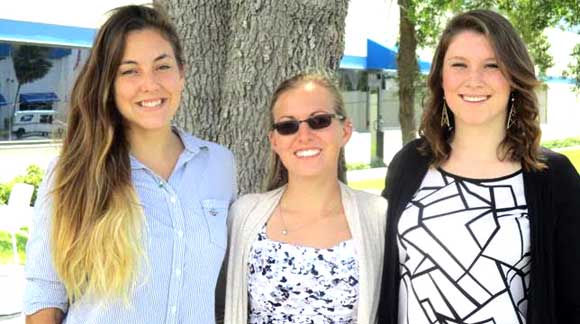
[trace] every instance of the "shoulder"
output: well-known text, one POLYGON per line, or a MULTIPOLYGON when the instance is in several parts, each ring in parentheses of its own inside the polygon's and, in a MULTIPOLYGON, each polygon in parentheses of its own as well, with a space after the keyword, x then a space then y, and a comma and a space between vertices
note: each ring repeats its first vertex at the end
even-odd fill
POLYGON ((252 193, 243 195, 234 201, 230 208, 229 225, 237 229, 246 226, 247 220, 251 219, 258 218, 268 211, 267 206, 272 204, 275 199, 281 195, 283 189, 279 188, 265 193, 252 193))
POLYGON ((243 209, 256 204, 260 201, 263 194, 257 193, 251 193, 249 194, 242 195, 242 196, 235 200, 231 207, 233 212, 241 209, 243 209))
POLYGON ((343 184, 342 183, 343 192, 347 193, 347 197, 351 197, 357 205, 368 213, 375 215, 379 215, 379 217, 384 217, 387 209, 387 200, 381 196, 367 192, 359 190, 353 189, 343 184))
POLYGON ((363 191, 349 188, 348 189, 352 194, 355 198, 357 202, 368 206, 380 208, 384 207, 386 211, 387 202, 386 199, 378 195, 363 191))
POLYGON ((420 148, 424 145, 426 145, 426 141, 422 138, 418 138, 410 142, 405 145, 397 152, 393 158, 392 162, 398 162, 402 160, 405 161, 409 161, 430 159, 430 156, 427 155, 420 152, 420 148))
POLYGON ((229 158, 233 159, 233 155, 231 151, 226 147, 220 144, 213 142, 201 139, 181 129, 177 128, 176 130, 185 146, 189 150, 195 151, 196 150, 203 150, 208 152, 212 156, 229 158))
POLYGON ((540 151, 541 160, 547 164, 548 170, 552 173, 556 172, 557 173, 577 173, 571 162, 568 157, 563 154, 542 147, 540 151))
POLYGON ((554 184, 558 190, 564 191, 565 190, 580 190, 580 175, 566 155, 544 148, 541 148, 540 155, 540 159, 547 165, 547 169, 537 172, 533 172, 534 175, 542 177, 547 177, 550 183, 554 184))
POLYGON ((282 188, 278 188, 264 193, 253 193, 245 194, 241 196, 232 204, 231 208, 233 213, 239 213, 242 211, 249 211, 253 209, 261 203, 265 203, 279 196, 282 192, 282 188))

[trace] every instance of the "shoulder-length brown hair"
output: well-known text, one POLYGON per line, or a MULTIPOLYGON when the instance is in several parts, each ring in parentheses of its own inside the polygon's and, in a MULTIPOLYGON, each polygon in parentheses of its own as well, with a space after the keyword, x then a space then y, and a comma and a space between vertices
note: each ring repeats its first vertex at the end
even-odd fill
POLYGON ((134 285, 144 251, 142 238, 143 216, 131 179, 130 150, 122 117, 115 104, 114 85, 124 50, 127 36, 130 32, 150 28, 159 32, 172 46, 178 66, 183 70, 183 54, 176 31, 165 14, 157 7, 131 5, 115 9, 99 30, 87 61, 75 82, 71 95, 67 130, 58 162, 55 169, 51 195, 52 201, 51 250, 55 268, 66 289, 71 303, 87 293, 95 297, 120 296, 127 300, 134 285))
POLYGON ((431 153, 433 157, 432 163, 437 166, 449 158, 451 151, 450 143, 454 134, 453 128, 454 122, 453 113, 448 109, 451 127, 441 126, 441 117, 443 105, 442 73, 445 54, 454 38, 458 34, 467 31, 479 33, 485 36, 489 41, 495 53, 500 69, 510 84, 515 112, 515 123, 506 130, 506 135, 498 148, 498 158, 502 159, 508 159, 521 162, 525 171, 542 169, 544 165, 539 159, 539 145, 541 133, 538 119, 539 113, 537 97, 534 90, 539 84, 535 74, 533 63, 523 41, 509 21, 498 13, 488 10, 472 10, 455 16, 448 24, 443 32, 438 44, 433 58, 428 80, 428 88, 429 94, 423 115, 419 132, 426 140, 426 144, 422 147, 422 151, 431 153))
MULTIPOLYGON (((300 73, 281 82, 276 89, 271 97, 269 109, 268 128, 272 131, 271 127, 274 123, 273 109, 281 95, 302 85, 309 82, 313 82, 329 91, 334 102, 334 112, 346 118, 347 117, 343 97, 336 83, 322 72, 306 72, 300 73)), ((288 183, 288 171, 276 153, 271 149, 267 167, 267 173, 262 186, 266 191, 278 188, 288 183)), ((344 148, 341 148, 339 155, 337 167, 339 180, 346 183, 344 168, 344 148)))

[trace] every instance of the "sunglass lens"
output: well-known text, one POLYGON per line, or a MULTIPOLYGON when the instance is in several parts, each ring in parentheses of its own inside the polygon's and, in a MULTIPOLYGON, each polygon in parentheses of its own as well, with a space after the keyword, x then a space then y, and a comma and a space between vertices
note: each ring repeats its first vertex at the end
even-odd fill
POLYGON ((292 120, 291 121, 287 121, 281 122, 275 124, 275 127, 279 134, 283 135, 287 135, 295 133, 299 128, 299 124, 298 121, 292 120))
POLYGON ((311 129, 320 129, 328 127, 331 124, 332 120, 332 115, 318 115, 312 117, 307 120, 308 124, 311 129))

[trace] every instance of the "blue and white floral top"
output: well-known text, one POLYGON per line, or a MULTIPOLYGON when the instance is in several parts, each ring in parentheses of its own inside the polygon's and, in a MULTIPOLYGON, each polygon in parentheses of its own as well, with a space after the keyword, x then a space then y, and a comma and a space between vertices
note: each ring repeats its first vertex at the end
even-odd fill
POLYGON ((341 242, 332 248, 324 249, 301 246, 270 240, 266 234, 266 227, 264 226, 253 243, 249 258, 248 287, 250 309, 248 322, 254 324, 277 323, 325 323, 348 324, 357 322, 357 315, 359 288, 359 269, 353 239, 341 242))

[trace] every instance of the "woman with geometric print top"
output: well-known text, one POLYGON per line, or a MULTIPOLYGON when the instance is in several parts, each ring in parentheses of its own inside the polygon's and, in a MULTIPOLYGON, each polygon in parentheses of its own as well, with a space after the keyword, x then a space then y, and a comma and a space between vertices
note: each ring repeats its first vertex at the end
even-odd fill
POLYGON ((580 323, 580 178, 565 156, 538 147, 541 133, 538 121, 538 104, 534 89, 539 83, 525 45, 511 24, 499 14, 486 10, 474 10, 455 16, 443 32, 434 56, 428 82, 429 94, 420 129, 421 139, 411 142, 398 153, 390 164, 383 195, 389 200, 385 257, 379 312, 379 323, 517 323, 540 324, 580 323))

